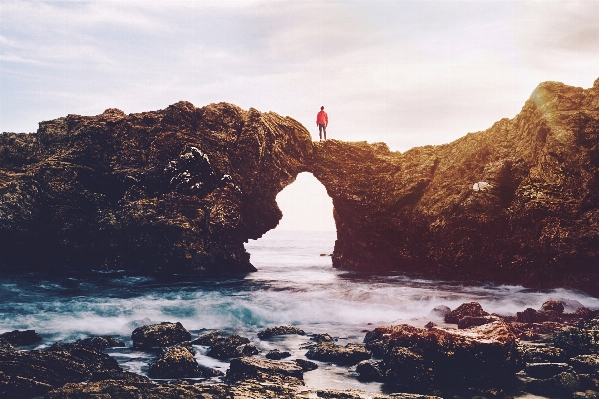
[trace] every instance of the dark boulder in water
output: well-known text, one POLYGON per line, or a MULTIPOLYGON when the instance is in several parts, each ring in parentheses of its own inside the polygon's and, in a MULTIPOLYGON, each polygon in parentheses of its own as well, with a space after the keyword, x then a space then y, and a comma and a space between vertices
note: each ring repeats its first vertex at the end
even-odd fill
POLYGON ((514 374, 524 366, 517 344, 517 340, 509 325, 499 319, 491 323, 467 329, 447 329, 436 327, 425 329, 404 325, 377 328, 367 334, 364 340, 366 347, 383 360, 382 364, 388 383, 400 386, 452 388, 461 389, 468 387, 491 387, 505 385, 507 379, 512 378, 514 374))
POLYGON ((149 377, 162 379, 169 378, 195 378, 203 376, 203 373, 194 357, 194 353, 192 349, 183 345, 177 345, 163 349, 161 354, 150 365, 148 371, 149 377))
POLYGON ((306 358, 327 362, 350 365, 354 365, 364 360, 370 359, 372 355, 363 345, 349 343, 345 346, 337 345, 331 342, 321 342, 311 347, 306 354, 306 358))
POLYGON ((296 362, 286 361, 279 361, 246 357, 237 358, 231 359, 230 368, 227 373, 227 381, 234 382, 247 379, 269 380, 271 376, 288 377, 292 377, 298 380, 303 380, 303 370, 296 362))
POLYGON ((259 353, 258 349, 253 345, 251 345, 249 339, 238 335, 233 335, 225 338, 221 337, 213 341, 207 353, 207 356, 222 360, 247 356, 251 356, 259 353))
POLYGON ((291 353, 287 351, 281 351, 277 349, 275 349, 270 351, 264 356, 268 359, 275 360, 280 360, 291 356, 291 353))
POLYGON ((36 330, 13 330, 13 331, 0 334, 0 338, 13 345, 22 346, 31 345, 42 341, 41 336, 34 331, 36 330))
POLYGON ((461 319, 466 316, 473 317, 481 317, 488 316, 487 312, 483 310, 482 306, 477 302, 471 302, 469 303, 464 303, 454 310, 446 314, 444 317, 445 322, 449 323, 458 324, 461 319))
POLYGON ((102 372, 123 371, 113 358, 92 348, 76 344, 55 344, 46 350, 0 352, 0 396, 8 398, 29 398, 43 395, 52 389, 60 387, 67 383, 82 382, 91 379, 95 373, 102 372))
POLYGON ((176 323, 164 322, 159 324, 148 325, 136 328, 132 333, 131 338, 133 342, 133 347, 138 348, 166 347, 185 342, 191 341, 191 334, 178 322, 176 323))
POLYGON ((109 336, 98 336, 94 337, 89 337, 84 339, 80 339, 75 342, 80 345, 89 346, 98 349, 103 349, 115 347, 124 347, 126 346, 124 342, 109 336))
POLYGON ((274 327, 270 327, 262 331, 257 334, 260 339, 266 339, 270 338, 274 336, 285 335, 290 335, 294 334, 299 335, 305 335, 305 332, 301 329, 297 327, 291 326, 276 326, 274 327))

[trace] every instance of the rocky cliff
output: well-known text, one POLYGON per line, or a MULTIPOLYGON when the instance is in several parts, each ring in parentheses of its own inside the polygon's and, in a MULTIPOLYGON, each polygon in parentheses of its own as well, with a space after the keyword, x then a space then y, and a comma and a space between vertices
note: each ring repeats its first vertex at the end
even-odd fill
POLYGON ((395 270, 418 273, 429 277, 514 283, 532 286, 558 286, 577 287, 599 296, 599 78, 591 89, 585 90, 552 81, 539 85, 516 118, 499 121, 486 131, 469 134, 447 145, 415 148, 404 153, 390 152, 385 144, 348 143, 333 141, 316 144, 309 170, 324 184, 333 200, 338 235, 333 260, 334 267, 365 271, 395 270))
POLYGON ((50 271, 67 266, 82 270, 107 268, 134 269, 144 272, 191 272, 210 273, 255 271, 242 244, 250 238, 257 238, 277 225, 282 215, 275 201, 276 194, 297 176, 312 155, 311 135, 297 121, 271 113, 261 113, 253 109, 246 111, 230 104, 213 104, 199 109, 186 102, 180 102, 160 111, 126 115, 117 109, 108 109, 101 115, 90 117, 73 115, 41 123, 36 134, 0 134, 0 263, 6 266, 50 271))
POLYGON ((332 265, 349 270, 414 272, 428 277, 479 280, 540 286, 578 287, 599 296, 599 79, 587 90, 552 82, 540 84, 515 118, 501 120, 485 131, 470 134, 447 145, 419 147, 403 153, 389 151, 385 144, 350 143, 333 140, 313 144, 307 130, 293 119, 217 103, 199 109, 183 101, 160 111, 126 115, 112 108, 93 118, 73 115, 41 123, 37 134, 0 134, 0 263, 5 267, 50 270, 67 266, 83 270, 103 268, 134 269, 143 272, 187 272, 212 274, 254 271, 242 243, 275 227, 282 216, 275 202, 276 194, 306 170, 322 182, 333 200, 338 235, 332 265))

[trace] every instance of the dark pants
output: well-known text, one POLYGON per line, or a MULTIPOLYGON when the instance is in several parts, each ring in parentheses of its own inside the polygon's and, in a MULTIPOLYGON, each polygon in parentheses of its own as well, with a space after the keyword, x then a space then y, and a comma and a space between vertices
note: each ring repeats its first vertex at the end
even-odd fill
POLYGON ((326 141, 326 125, 324 124, 318 124, 319 130, 319 136, 321 140, 323 138, 322 134, 324 131, 324 138, 326 141))

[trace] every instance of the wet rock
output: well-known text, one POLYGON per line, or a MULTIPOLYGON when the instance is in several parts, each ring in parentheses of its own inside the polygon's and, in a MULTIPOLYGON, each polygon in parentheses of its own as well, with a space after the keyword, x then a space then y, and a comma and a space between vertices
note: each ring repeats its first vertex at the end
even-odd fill
POLYGON ((303 359, 295 359, 294 361, 301 367, 304 372, 310 371, 318 369, 318 365, 316 363, 303 359))
POLYGON ((99 336, 95 337, 89 337, 84 339, 80 339, 75 342, 81 345, 88 346, 98 349, 103 349, 115 347, 124 347, 126 346, 124 342, 109 336, 99 336))
POLYGON ((289 335, 294 334, 301 335, 305 335, 304 331, 296 327, 292 326, 278 326, 274 327, 271 327, 259 332, 257 334, 260 339, 266 339, 270 338, 274 336, 283 335, 289 335))
POLYGON ((550 346, 541 346, 519 345, 519 351, 521 352, 524 359, 527 363, 564 363, 567 358, 566 353, 563 349, 557 348, 550 346))
POLYGON ((525 391, 538 395, 543 395, 551 397, 571 397, 573 393, 580 390, 581 386, 578 378, 574 373, 564 372, 547 379, 532 380, 525 383, 525 391))
POLYGON ((310 340, 316 342, 316 343, 329 342, 334 342, 338 340, 327 333, 323 333, 325 334, 313 334, 310 338, 310 340))
POLYGON ((7 352, 14 351, 15 349, 12 345, 5 340, 4 339, 0 339, 0 352, 7 352))
POLYGON ((275 349, 270 351, 264 356, 268 359, 275 360, 280 360, 291 356, 291 353, 287 351, 282 352, 277 349, 275 349))
POLYGON ((451 310, 448 306, 442 305, 438 305, 432 309, 430 313, 438 317, 442 317, 443 318, 448 314, 452 311, 451 310))
POLYGON ((303 370, 296 362, 286 361, 278 361, 256 358, 243 357, 231 359, 230 367, 227 373, 227 379, 230 383, 248 379, 255 379, 268 381, 272 376, 285 377, 292 377, 298 380, 303 380, 303 370))
POLYGON ((102 370, 93 372, 90 381, 116 380, 120 381, 124 381, 131 384, 143 383, 146 384, 151 384, 152 382, 149 378, 139 374, 127 371, 115 370, 102 370))
POLYGON ((384 360, 386 369, 385 376, 385 381, 396 387, 415 387, 420 389, 430 387, 433 383, 433 371, 422 356, 415 353, 409 349, 401 347, 395 347, 386 356, 384 360))
POLYGON ((464 303, 454 310, 445 315, 444 319, 446 323, 458 324, 461 319, 467 316, 472 317, 479 317, 488 316, 489 314, 483 310, 481 305, 477 302, 472 302, 468 303, 464 303))
POLYGON ((164 323, 143 326, 135 329, 131 336, 133 343, 133 347, 138 348, 167 347, 170 346, 191 340, 191 334, 178 321, 177 323, 163 322, 164 323))
POLYGON ((359 381, 369 382, 373 381, 378 382, 384 382, 385 376, 378 362, 367 360, 359 362, 356 366, 356 371, 359 375, 359 381))
POLYGON ((458 329, 466 329, 471 327, 480 326, 486 324, 491 323, 498 320, 498 318, 494 316, 464 316, 459 319, 457 324, 458 329))
POLYGON ((192 341, 191 342, 192 344, 197 345, 211 346, 215 344, 221 337, 220 331, 217 330, 203 335, 192 341))
POLYGON ((430 321, 427 323, 426 323, 424 327, 428 329, 430 329, 436 326, 437 326, 434 322, 430 321))
POLYGON ((565 363, 528 363, 524 370, 528 376, 539 379, 546 379, 554 376, 561 373, 565 372, 569 373, 573 373, 573 368, 569 364, 565 363))
POLYGON ((203 376, 202 372, 194 356, 193 350, 189 347, 178 345, 164 348, 158 358, 151 363, 148 370, 148 375, 152 378, 195 378, 203 376))
POLYGON ((92 348, 76 344, 67 344, 63 345, 55 344, 46 350, 0 352, 0 372, 4 376, 0 380, 0 397, 15 398, 27 398, 44 395, 49 390, 60 387, 69 382, 80 382, 88 380, 97 372, 122 371, 116 360, 101 352, 92 348))
POLYGON ((559 348, 564 349, 567 353, 571 357, 582 354, 596 353, 599 349, 599 327, 594 324, 594 319, 581 327, 568 326, 556 331, 553 336, 554 345, 559 348))
POLYGON ((438 396, 434 396, 408 393, 394 393, 390 395, 378 394, 373 395, 372 393, 359 390, 317 390, 317 397, 328 399, 442 399, 438 396))
POLYGON ((523 323, 538 323, 544 321, 545 321, 546 318, 541 314, 534 309, 530 308, 528 308, 521 312, 517 312, 517 321, 523 323))
POLYGON ((105 380, 86 383, 71 383, 47 393, 45 398, 50 399, 107 399, 111 398, 126 399, 138 399, 142 398, 155 399, 167 398, 188 399, 206 398, 215 399, 230 399, 231 395, 225 387, 216 385, 167 384, 161 385, 152 383, 116 381, 114 380, 105 380))
POLYGON ((567 362, 572 366, 576 372, 584 374, 592 374, 599 373, 599 354, 594 354, 590 355, 580 355, 572 358, 567 362))
POLYGON ((438 387, 461 387, 486 386, 501 384, 524 366, 521 355, 518 350, 515 336, 509 325, 500 320, 495 322, 467 329, 447 329, 436 327, 429 329, 422 329, 406 325, 379 327, 367 334, 364 340, 366 347, 383 360, 388 378, 392 378, 394 383, 400 385, 420 384, 438 387), (419 372, 409 374, 405 368, 407 363, 419 372))
POLYGON ((13 345, 22 346, 31 345, 42 341, 41 335, 40 337, 34 330, 13 330, 13 331, 0 334, 0 338, 13 345))
POLYGON ((207 353, 208 356, 218 359, 224 360, 226 359, 254 355, 259 353, 258 349, 253 345, 249 344, 249 339, 236 335, 232 335, 232 336, 215 340, 207 353))
POLYGON ((545 312, 552 312, 558 315, 560 315, 564 313, 564 307, 563 303, 559 301, 549 300, 542 304, 542 311, 545 312))
POLYGON ((573 395, 573 399, 599 399, 599 392, 592 390, 587 390, 584 392, 575 392, 573 395))
POLYGON ((344 346, 337 345, 330 342, 322 342, 310 348, 306 354, 309 359, 311 359, 342 364, 353 365, 363 360, 371 359, 371 353, 362 345, 350 343, 344 346))

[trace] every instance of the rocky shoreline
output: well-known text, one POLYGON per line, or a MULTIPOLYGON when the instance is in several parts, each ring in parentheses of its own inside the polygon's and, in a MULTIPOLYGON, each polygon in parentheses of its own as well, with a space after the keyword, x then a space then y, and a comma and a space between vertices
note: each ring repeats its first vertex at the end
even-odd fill
POLYGON ((103 350, 126 345, 113 337, 91 337, 68 343, 55 343, 43 349, 34 349, 43 339, 33 330, 0 333, 0 396, 4 398, 85 399, 134 398, 209 398, 213 399, 254 398, 322 398, 339 399, 510 398, 530 394, 553 398, 599 398, 599 310, 580 308, 571 313, 564 312, 564 303, 549 300, 539 309, 526 309, 514 316, 489 315, 477 302, 465 303, 455 309, 440 306, 432 310, 447 323, 442 327, 430 322, 423 328, 406 325, 381 326, 365 332, 364 341, 340 345, 330 334, 311 334, 293 326, 274 326, 258 332, 258 339, 265 342, 278 336, 295 334, 309 337, 309 341, 300 347, 306 350, 304 357, 293 358, 289 352, 261 349, 246 337, 214 331, 195 337, 180 323, 166 322, 138 327, 131 333, 132 349, 155 354, 146 376, 125 370, 103 350), (373 381, 382 382, 385 393, 375 393, 356 390, 311 389, 304 384, 304 374, 332 363, 345 369, 347 374, 363 382, 373 381), (199 364, 195 357, 197 351, 229 363, 227 373, 199 364))

